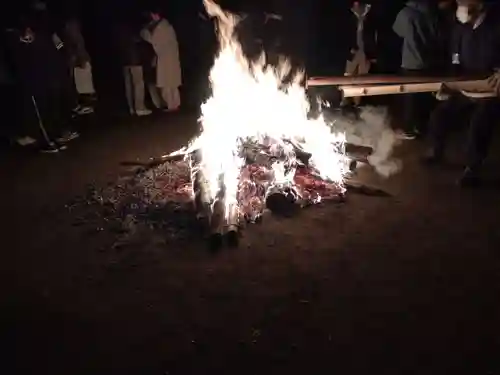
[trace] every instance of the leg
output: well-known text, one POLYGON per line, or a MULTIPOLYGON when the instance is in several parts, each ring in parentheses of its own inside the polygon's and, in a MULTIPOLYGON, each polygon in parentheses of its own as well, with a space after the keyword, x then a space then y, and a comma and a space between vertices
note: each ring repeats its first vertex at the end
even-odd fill
POLYGON ((404 128, 405 132, 414 134, 418 134, 422 130, 424 122, 429 113, 429 108, 426 108, 425 102, 426 104, 427 94, 425 93, 417 93, 413 94, 404 94, 404 104, 403 102, 404 110, 404 128))
POLYGON ((458 127, 463 120, 464 116, 467 117, 470 107, 470 103, 467 98, 459 97, 453 97, 439 104, 431 114, 429 122, 429 136, 431 145, 431 149, 427 159, 429 161, 440 161, 444 155, 446 147, 447 140, 450 133, 454 128, 458 127))
POLYGON ((178 88, 171 88, 165 87, 161 89, 162 97, 163 100, 167 105, 168 110, 177 110, 180 106, 180 93, 178 88))
POLYGON ((144 82, 143 70, 141 66, 134 66, 130 67, 133 89, 134 99, 133 104, 136 112, 142 112, 146 111, 144 99, 145 95, 144 82))
POLYGON ((155 69, 150 66, 143 66, 143 78, 153 104, 157 109, 162 109, 165 105, 162 100, 161 96, 159 92, 159 88, 156 85, 155 69))
POLYGON ((417 134, 422 135, 427 132, 427 125, 429 121, 431 112, 432 112, 434 104, 434 100, 433 96, 428 93, 415 94, 414 103, 412 116, 414 117, 414 129, 417 134))
POLYGON ((93 85, 92 68, 90 63, 86 63, 85 67, 74 67, 74 79, 77 92, 80 95, 91 95, 95 94, 95 90, 93 85))
POLYGON ((461 187, 475 187, 481 184, 480 172, 481 166, 488 153, 495 124, 498 121, 500 113, 496 99, 485 99, 473 102, 473 106, 471 116, 469 123, 469 128, 467 142, 466 165, 464 172, 458 182, 461 187))
POLYGON ((154 106, 159 109, 160 109, 166 106, 160 95, 160 90, 156 85, 156 84, 151 82, 147 84, 149 93, 154 106))
MULTIPOLYGON (((356 75, 357 71, 357 64, 356 55, 352 57, 352 60, 347 60, 346 63, 345 71, 344 76, 351 76, 356 75)), ((343 98, 341 104, 341 106, 351 106, 356 103, 356 99, 359 99, 357 98, 343 98)))
POLYGON ((123 69, 125 88, 125 90, 127 102, 130 114, 134 114, 135 112, 134 101, 134 93, 133 91, 131 66, 127 66, 123 69))
POLYGON ((481 167, 480 166, 487 156, 492 138, 493 130, 496 124, 496 122, 500 120, 499 116, 500 112, 496 99, 486 99, 475 102, 473 108, 469 124, 469 128, 467 142, 467 166, 473 169, 481 167))

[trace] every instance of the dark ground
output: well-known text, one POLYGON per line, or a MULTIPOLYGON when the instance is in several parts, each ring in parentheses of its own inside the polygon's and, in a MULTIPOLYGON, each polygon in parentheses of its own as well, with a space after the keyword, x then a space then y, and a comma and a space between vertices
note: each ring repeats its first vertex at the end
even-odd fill
POLYGON ((418 167, 417 158, 421 145, 416 141, 403 146, 404 169, 399 175, 384 181, 363 172, 361 181, 384 188, 392 197, 373 197, 351 194, 344 205, 327 204, 307 209, 292 219, 265 218, 263 224, 247 227, 239 248, 212 255, 196 240, 177 246, 135 244, 122 250, 102 247, 108 234, 72 225, 72 217, 63 210, 67 200, 83 192, 87 183, 105 184, 116 179, 120 162, 159 156, 183 144, 197 128, 189 115, 176 115, 131 121, 103 120, 83 130, 83 135, 65 154, 28 156, 7 152, 1 159, 0 209, 2 213, 1 280, 1 333, 4 374, 309 374, 496 374, 499 362, 499 304, 500 196, 494 180, 499 178, 500 142, 496 141, 488 175, 493 184, 479 191, 463 192, 452 186, 460 169, 452 165, 431 172, 418 167))

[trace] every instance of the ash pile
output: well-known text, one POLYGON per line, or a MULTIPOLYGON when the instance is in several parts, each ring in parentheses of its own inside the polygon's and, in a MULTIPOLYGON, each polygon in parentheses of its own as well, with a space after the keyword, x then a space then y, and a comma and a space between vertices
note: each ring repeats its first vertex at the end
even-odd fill
POLYGON ((344 201, 346 189, 342 186, 322 179, 308 163, 310 155, 297 149, 290 142, 289 147, 278 147, 274 144, 265 145, 252 142, 243 142, 240 150, 243 166, 240 171, 236 206, 225 201, 225 190, 221 189, 215 200, 210 200, 206 189, 207 183, 199 166, 201 161, 199 152, 155 159, 147 163, 123 163, 123 170, 118 180, 102 188, 90 184, 86 192, 66 205, 72 216, 74 225, 87 228, 92 232, 112 234, 114 238, 112 247, 123 247, 141 238, 146 242, 159 237, 162 243, 191 241, 193 237, 207 239, 211 245, 218 246, 226 242, 231 245, 237 245, 240 232, 247 224, 260 222, 267 212, 288 216, 293 214, 297 209, 329 200, 340 203, 344 201))

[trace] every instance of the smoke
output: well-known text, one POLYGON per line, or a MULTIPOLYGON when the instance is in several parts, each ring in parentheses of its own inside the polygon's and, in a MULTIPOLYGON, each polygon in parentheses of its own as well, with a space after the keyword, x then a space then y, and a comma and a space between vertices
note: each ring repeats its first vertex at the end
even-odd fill
POLYGON ((331 123, 331 127, 334 132, 341 132, 345 133, 347 143, 359 146, 369 147, 373 149, 372 153, 368 158, 369 164, 373 166, 377 173, 385 177, 388 177, 398 172, 402 166, 401 160, 393 157, 393 148, 401 142, 396 133, 390 126, 389 117, 386 108, 368 106, 361 108, 359 115, 355 118, 351 118, 337 113, 327 116, 331 123))

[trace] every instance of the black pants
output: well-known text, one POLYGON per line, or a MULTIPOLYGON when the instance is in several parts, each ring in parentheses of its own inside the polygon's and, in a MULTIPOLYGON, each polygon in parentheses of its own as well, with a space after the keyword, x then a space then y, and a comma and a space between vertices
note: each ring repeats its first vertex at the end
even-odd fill
POLYGON ((57 137, 62 135, 63 132, 68 129, 69 123, 71 119, 71 111, 73 103, 71 97, 68 97, 66 87, 62 86, 47 89, 42 92, 38 92, 32 95, 26 94, 24 99, 25 103, 25 109, 24 134, 43 141, 52 140, 57 137))
MULTIPOLYGON (((411 132, 426 133, 430 115, 431 112, 436 101, 430 93, 415 93, 413 94, 403 94, 403 130, 411 132)), ((402 75, 409 76, 414 76, 416 77, 426 75, 427 71, 420 71, 404 70, 402 75)))
POLYGON ((0 85, 0 108, 2 115, 3 119, 0 125, 0 138, 8 139, 17 136, 16 132, 18 129, 20 121, 20 115, 21 109, 18 100, 18 95, 17 88, 13 85, 8 84, 4 85, 0 85))
POLYGON ((468 133, 466 149, 466 165, 473 168, 480 166, 488 153, 494 128, 500 119, 500 104, 496 98, 478 99, 471 99, 461 95, 457 95, 444 102, 440 103, 432 113, 429 124, 430 128, 430 136, 433 149, 438 156, 442 156, 445 150, 449 134, 454 130, 464 125, 468 126, 468 133))

